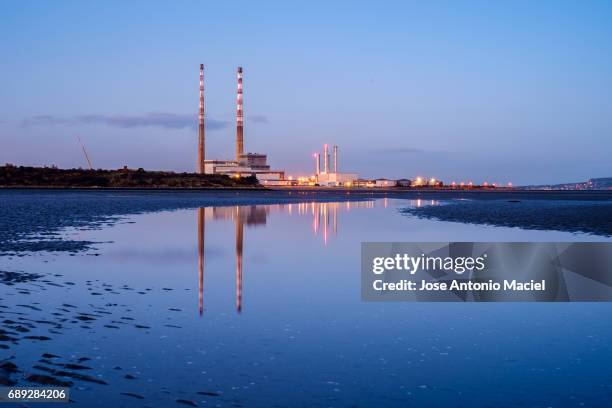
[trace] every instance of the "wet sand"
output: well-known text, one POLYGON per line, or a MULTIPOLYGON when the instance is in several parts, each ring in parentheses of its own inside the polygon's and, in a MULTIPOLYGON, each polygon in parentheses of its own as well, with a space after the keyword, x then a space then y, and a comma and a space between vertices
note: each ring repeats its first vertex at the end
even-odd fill
MULTIPOLYGON (((159 378, 168 373, 150 367, 147 359, 159 359, 162 367, 172 362, 165 362, 157 347, 167 339, 189 337, 193 328, 189 323, 194 311, 185 309, 184 298, 197 299, 197 288, 178 284, 133 283, 116 283, 101 273, 89 275, 85 269, 77 280, 50 264, 38 270, 22 270, 4 267, 7 262, 0 265, 0 385, 41 385, 70 386, 76 403, 89 406, 102 400, 126 406, 202 406, 206 405, 247 406, 249 401, 269 401, 275 397, 247 400, 240 398, 225 377, 211 379, 206 376, 207 368, 173 383, 159 383, 159 378), (115 338, 135 354, 135 359, 110 358, 108 348, 115 338), (78 345, 69 349, 66 344, 78 345)), ((132 222, 128 215, 196 208, 213 205, 309 202, 334 202, 368 200, 389 194, 384 192, 349 194, 336 192, 316 193, 274 192, 232 193, 82 192, 2 192, 0 247, 0 261, 39 256, 44 263, 50 253, 66 256, 97 257, 101 241, 76 239, 64 233, 66 229, 98 230, 113 225, 132 222)), ((440 193, 394 193, 403 198, 413 197, 419 204, 415 207, 399 209, 405 214, 428 218, 427 211, 457 209, 449 212, 463 215, 455 221, 479 224, 483 218, 468 218, 476 215, 489 217, 487 223, 507 218, 509 226, 534 227, 601 234, 608 230, 609 195, 572 195, 573 199, 552 201, 528 195, 479 194, 481 201, 454 194, 451 198, 468 199, 439 205, 424 205, 440 193), (603 219, 595 217, 589 221, 594 214, 603 214, 603 219), (549 223, 537 225, 538 218, 549 223), (474 207, 481 211, 472 214, 474 207)), ((255 347, 258 343, 246 342, 239 337, 233 340, 223 337, 215 347, 234 341, 232 353, 244 346, 255 347)), ((283 345, 285 333, 298 336, 291 328, 284 327, 280 335, 264 337, 263 344, 272 338, 283 345)), ((235 322, 222 320, 215 329, 230 330, 235 322)), ((337 402, 321 389, 323 405, 337 402)), ((240 387, 246 395, 256 388, 249 382, 240 387)), ((340 387, 335 380, 325 380, 325 386, 340 387)), ((211 325, 225 316, 208 316, 211 325)), ((170 348, 181 347, 181 341, 175 341, 170 348)), ((291 317, 293 324, 300 325, 300 319, 291 317)), ((390 398, 387 402, 392 405, 401 401, 390 398)), ((243 373, 256 368, 242 366, 243 373)), ((421 350, 426 350, 430 343, 424 341, 421 350)), ((379 321, 371 316, 368 322, 375 324, 379 321)), ((276 349, 271 361, 282 353, 276 349)), ((186 352, 182 356, 187 360, 193 357, 186 352)), ((265 364, 266 359, 260 358, 256 364, 265 364)), ((367 362, 380 361, 377 355, 367 362)), ((338 325, 332 321, 327 330, 338 325)), ((214 252, 208 249, 209 261, 214 252)), ((398 348, 393 355, 403 352, 398 348)), ((335 225, 329 232, 335 234, 335 225)))

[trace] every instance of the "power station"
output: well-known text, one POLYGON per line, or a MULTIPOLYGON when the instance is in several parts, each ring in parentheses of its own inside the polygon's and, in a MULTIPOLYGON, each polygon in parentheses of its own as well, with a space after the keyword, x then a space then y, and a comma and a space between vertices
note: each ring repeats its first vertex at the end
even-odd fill
POLYGON ((432 178, 429 182, 423 183, 421 177, 414 180, 390 180, 384 179, 366 180, 358 179, 358 173, 340 172, 338 146, 333 144, 330 153, 330 145, 324 143, 322 155, 320 152, 314 153, 314 175, 303 177, 285 177, 285 170, 273 170, 267 163, 267 154, 245 152, 244 141, 244 105, 243 82, 243 67, 237 67, 236 76, 236 122, 235 153, 233 159, 211 159, 207 160, 205 154, 206 150, 205 125, 204 64, 200 64, 199 83, 198 147, 197 173, 202 174, 218 174, 233 177, 245 177, 254 176, 265 186, 284 186, 288 187, 297 186, 346 187, 381 187, 385 188, 400 186, 416 187, 431 186, 441 186, 440 182, 432 178))
POLYGON ((342 173, 338 172, 338 145, 333 145, 333 165, 330 167, 330 157, 328 143, 323 146, 324 151, 323 154, 323 171, 321 171, 320 157, 320 153, 314 153, 315 163, 315 183, 320 186, 344 186, 351 187, 357 180, 359 176, 355 173, 342 173))
POLYGON ((200 66, 200 84, 198 142, 198 172, 201 174, 218 174, 227 175, 233 177, 242 177, 255 176, 259 180, 281 181, 285 179, 285 174, 283 170, 272 170, 267 163, 267 155, 258 153, 244 153, 244 121, 243 98, 243 71, 242 67, 237 67, 237 88, 236 111, 236 135, 235 158, 227 160, 205 160, 205 131, 204 108, 204 67, 202 63, 200 66))

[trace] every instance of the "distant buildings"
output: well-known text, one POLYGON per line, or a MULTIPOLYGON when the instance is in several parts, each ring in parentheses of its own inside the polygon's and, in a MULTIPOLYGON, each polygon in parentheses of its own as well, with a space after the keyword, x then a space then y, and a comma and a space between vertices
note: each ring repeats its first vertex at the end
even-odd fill
POLYGON ((395 180, 391 180, 383 178, 378 179, 374 180, 374 186, 377 187, 393 187, 397 186, 397 182, 395 180))
POLYGON ((587 189, 592 190, 612 190, 612 177, 608 178, 596 178, 588 180, 586 184, 587 189))
POLYGON ((410 179, 401 178, 403 179, 397 179, 396 183, 398 187, 410 187, 412 182, 410 179))
POLYGON ((547 185, 533 185, 518 187, 516 187, 520 189, 535 190, 612 190, 612 177, 607 178, 592 178, 585 182, 565 183, 561 184, 547 185))

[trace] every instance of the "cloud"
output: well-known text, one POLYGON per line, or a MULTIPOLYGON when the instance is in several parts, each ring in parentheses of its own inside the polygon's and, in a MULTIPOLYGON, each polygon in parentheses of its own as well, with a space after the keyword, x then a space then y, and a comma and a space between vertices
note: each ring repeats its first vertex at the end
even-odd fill
MULTIPOLYGON (((39 115, 24 119, 22 123, 23 126, 52 126, 57 125, 68 126, 72 126, 80 124, 101 124, 113 127, 122 128, 149 127, 158 127, 166 129, 196 128, 197 116, 192 114, 181 114, 161 112, 153 112, 140 115, 116 115, 96 114, 80 115, 69 118, 58 117, 51 115, 39 115)), ((209 130, 215 130, 224 128, 228 126, 230 122, 218 120, 211 118, 206 118, 206 128, 209 130)))
POLYGON ((265 124, 269 123, 269 120, 267 116, 263 115, 251 115, 247 117, 248 120, 254 123, 265 123, 265 124))
POLYGON ((194 126, 196 118, 192 115, 165 113, 147 113, 149 114, 132 116, 126 115, 113 115, 91 114, 74 117, 78 123, 93 124, 104 124, 112 127, 127 128, 151 126, 173 129, 177 129, 194 126))
POLYGON ((59 125, 70 125, 72 120, 57 117, 50 115, 36 115, 38 116, 33 116, 29 118, 24 119, 22 123, 23 126, 38 126, 59 125))

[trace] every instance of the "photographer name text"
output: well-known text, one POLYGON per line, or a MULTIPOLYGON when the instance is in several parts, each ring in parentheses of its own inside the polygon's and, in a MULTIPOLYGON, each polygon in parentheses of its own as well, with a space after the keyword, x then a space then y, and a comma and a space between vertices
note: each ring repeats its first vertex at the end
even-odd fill
POLYGON ((504 280, 501 282, 490 280, 482 282, 467 280, 462 280, 454 279, 449 282, 432 281, 422 280, 411 280, 405 279, 393 282, 387 282, 380 279, 372 281, 373 290, 377 291, 546 291, 546 280, 540 280, 539 281, 533 280, 526 281, 510 280, 504 280))

